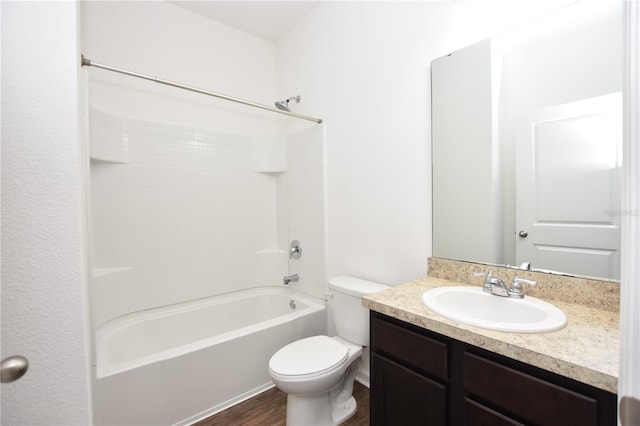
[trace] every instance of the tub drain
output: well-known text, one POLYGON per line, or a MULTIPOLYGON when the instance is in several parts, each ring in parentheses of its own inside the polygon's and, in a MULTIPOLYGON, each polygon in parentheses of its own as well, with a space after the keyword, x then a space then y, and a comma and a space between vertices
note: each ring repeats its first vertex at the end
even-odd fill
POLYGON ((289 305, 292 310, 295 310, 297 306, 296 307, 296 303, 295 300, 290 300, 290 301, 289 305))

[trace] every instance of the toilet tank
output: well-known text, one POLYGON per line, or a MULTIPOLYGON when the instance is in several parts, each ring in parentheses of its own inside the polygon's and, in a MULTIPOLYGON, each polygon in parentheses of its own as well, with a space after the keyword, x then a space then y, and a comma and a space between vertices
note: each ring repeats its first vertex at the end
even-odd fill
POLYGON ((329 290, 333 296, 329 299, 330 307, 330 311, 334 321, 337 335, 353 343, 363 346, 369 346, 369 309, 362 307, 362 297, 366 295, 380 291, 390 287, 382 284, 347 276, 339 276, 329 279, 329 290))

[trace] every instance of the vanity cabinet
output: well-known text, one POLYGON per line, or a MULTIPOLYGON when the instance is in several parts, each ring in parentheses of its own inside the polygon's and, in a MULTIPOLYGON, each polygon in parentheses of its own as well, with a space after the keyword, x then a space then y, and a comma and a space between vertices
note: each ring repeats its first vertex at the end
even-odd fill
POLYGON ((445 425, 494 426, 512 425, 577 426, 613 426, 617 423, 616 395, 521 362, 511 359, 372 311, 371 318, 371 426, 445 425))

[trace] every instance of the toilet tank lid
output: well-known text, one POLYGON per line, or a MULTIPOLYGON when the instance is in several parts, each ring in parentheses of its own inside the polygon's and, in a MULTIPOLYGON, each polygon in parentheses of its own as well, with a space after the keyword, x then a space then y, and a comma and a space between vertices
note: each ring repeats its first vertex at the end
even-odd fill
POLYGON ((331 278, 329 281, 329 289, 340 292, 344 294, 355 296, 363 296, 384 290, 391 287, 382 284, 344 275, 331 278))

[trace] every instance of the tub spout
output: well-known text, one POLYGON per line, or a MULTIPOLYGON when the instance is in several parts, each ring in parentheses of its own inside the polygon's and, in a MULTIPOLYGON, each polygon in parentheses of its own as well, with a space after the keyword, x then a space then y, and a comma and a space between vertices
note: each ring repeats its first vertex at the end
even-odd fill
POLYGON ((300 279, 299 278, 298 274, 292 274, 294 275, 284 276, 283 279, 283 284, 287 285, 292 282, 296 282, 300 279))

